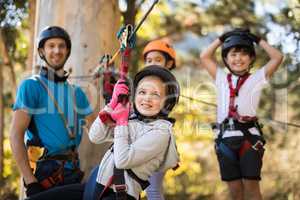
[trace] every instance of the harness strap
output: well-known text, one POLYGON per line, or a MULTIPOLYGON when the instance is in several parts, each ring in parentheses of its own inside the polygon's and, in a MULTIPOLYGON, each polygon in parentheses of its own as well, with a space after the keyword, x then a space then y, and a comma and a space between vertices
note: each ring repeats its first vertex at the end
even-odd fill
MULTIPOLYGON (((114 166, 113 175, 109 180, 102 191, 98 199, 98 200, 102 200, 101 199, 106 191, 107 191, 109 187, 113 185, 113 189, 116 194, 116 199, 119 200, 127 200, 127 186, 125 182, 125 177, 124 175, 125 169, 119 169, 114 166)), ((139 184, 143 190, 147 188, 150 184, 149 181, 147 181, 143 180, 136 175, 131 169, 126 169, 127 172, 130 177, 139 183, 139 184)), ((110 148, 112 149, 109 151, 113 152, 114 151, 113 147, 113 143, 110 148)))
POLYGON ((227 75, 227 79, 229 86, 230 93, 229 98, 230 96, 229 105, 229 109, 228 118, 231 118, 246 122, 249 121, 254 121, 258 119, 255 117, 247 116, 243 116, 239 115, 237 110, 237 106, 235 106, 235 97, 238 96, 240 88, 241 88, 250 75, 250 73, 246 73, 245 75, 239 77, 238 79, 237 86, 234 88, 233 86, 232 79, 232 75, 231 73, 227 75))
POLYGON ((113 181, 114 191, 116 194, 116 199, 119 200, 127 200, 127 187, 125 182, 124 169, 119 169, 114 166, 114 177, 113 181))
POLYGON ((60 154, 49 156, 50 155, 45 156, 41 159, 39 160, 52 160, 67 161, 69 160, 70 161, 78 160, 79 159, 78 157, 78 153, 74 151, 75 152, 71 152, 67 154, 60 154))
MULTIPOLYGON (((49 97, 50 97, 53 102, 55 106, 55 107, 59 113, 62 120, 68 132, 70 139, 75 139, 75 135, 71 130, 68 125, 68 122, 66 118, 63 113, 63 112, 59 106, 57 100, 56 102, 55 98, 49 89, 44 81, 43 81, 38 77, 36 77, 39 82, 40 82, 43 87, 47 92, 49 97)), ((74 111, 73 109, 75 120, 77 120, 77 115, 75 110, 76 106, 76 104, 75 92, 75 90, 73 94, 74 104, 74 111)), ((76 126, 76 123, 75 124, 76 126)))
POLYGON ((64 181, 64 169, 65 161, 63 161, 61 165, 58 170, 57 170, 51 174, 52 175, 39 182, 43 187, 43 188, 47 189, 52 187, 58 184, 59 183, 63 183, 64 181))
POLYGON ((130 177, 132 178, 139 183, 142 189, 145 190, 150 184, 150 182, 148 181, 143 180, 136 175, 131 169, 128 169, 126 170, 130 177))
POLYGON ((233 122, 233 130, 238 130, 242 131, 244 135, 244 139, 243 143, 239 149, 237 153, 237 154, 233 151, 225 144, 222 141, 222 136, 225 131, 232 128, 230 124, 228 119, 227 119, 221 124, 216 124, 215 127, 219 129, 220 133, 217 138, 216 141, 217 148, 221 150, 227 157, 234 161, 238 161, 239 157, 241 157, 251 148, 252 148, 257 151, 261 149, 264 145, 265 144, 265 140, 263 138, 259 139, 255 138, 249 131, 250 128, 255 127, 259 130, 260 134, 263 135, 260 126, 257 121, 251 121, 246 123, 242 123, 235 120, 233 122))
POLYGON ((109 188, 113 183, 114 176, 111 176, 108 181, 104 188, 99 196, 98 200, 101 200, 104 196, 104 195, 109 188))
POLYGON ((252 144, 247 140, 246 139, 243 143, 243 144, 240 148, 238 152, 240 157, 244 155, 252 146, 252 144))

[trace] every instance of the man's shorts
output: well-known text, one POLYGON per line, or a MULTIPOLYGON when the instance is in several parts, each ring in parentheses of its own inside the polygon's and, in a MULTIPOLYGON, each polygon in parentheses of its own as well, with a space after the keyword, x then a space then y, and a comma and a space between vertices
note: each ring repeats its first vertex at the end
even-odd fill
MULTIPOLYGON (((239 156, 239 151, 245 141, 244 137, 231 137, 227 138, 222 138, 222 145, 226 145, 227 154, 223 147, 222 149, 216 143, 216 152, 219 164, 220 171, 221 175, 221 179, 224 181, 230 181, 242 179, 257 180, 261 180, 262 159, 264 152, 264 148, 262 147, 257 150, 251 147, 245 151, 244 155, 239 156), (227 153, 232 153, 231 155, 227 153)), ((262 139, 262 137, 254 136, 258 139, 262 139)))

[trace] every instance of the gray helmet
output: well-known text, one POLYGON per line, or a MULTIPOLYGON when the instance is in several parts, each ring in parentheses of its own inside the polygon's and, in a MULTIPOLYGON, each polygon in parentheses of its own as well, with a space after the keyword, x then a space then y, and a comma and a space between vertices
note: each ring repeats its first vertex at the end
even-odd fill
MULTIPOLYGON (((256 56, 255 49, 253 41, 249 38, 246 32, 238 32, 235 34, 234 32, 231 36, 227 37, 223 43, 222 48, 222 53, 221 51, 223 61, 227 68, 233 73, 229 67, 226 61, 226 57, 230 49, 234 47, 238 48, 242 48, 246 49, 249 53, 251 57, 255 58, 256 56)), ((251 64, 252 65, 255 59, 254 58, 251 64)))
MULTIPOLYGON (((41 32, 39 36, 38 43, 38 49, 41 48, 43 48, 45 43, 48 39, 55 38, 61 38, 65 40, 67 48, 69 49, 69 54, 68 52, 67 58, 69 57, 71 50, 71 40, 69 35, 63 28, 56 26, 49 26, 45 28, 41 31, 41 32)), ((41 58, 44 59, 43 56, 40 55, 41 58)))
POLYGON ((166 98, 167 97, 164 107, 160 112, 159 115, 167 116, 172 110, 177 103, 178 103, 180 94, 180 88, 178 83, 174 75, 167 69, 163 67, 155 65, 151 65, 144 68, 135 75, 133 83, 134 89, 135 91, 138 85, 138 84, 144 77, 149 76, 157 76, 166 84, 167 88, 166 98))
POLYGON ((251 54, 253 54, 255 57, 255 50, 253 42, 246 34, 241 34, 237 35, 233 35, 225 39, 225 40, 222 46, 222 56, 224 59, 227 55, 229 49, 235 47, 239 46, 240 47, 245 47, 249 49, 251 54))

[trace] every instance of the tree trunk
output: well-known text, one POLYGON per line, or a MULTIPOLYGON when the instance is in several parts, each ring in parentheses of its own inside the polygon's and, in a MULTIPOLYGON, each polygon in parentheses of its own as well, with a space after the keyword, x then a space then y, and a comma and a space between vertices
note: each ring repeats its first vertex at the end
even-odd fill
POLYGON ((5 40, 5 34, 3 29, 1 27, 0 29, 0 47, 1 45, 0 50, 3 67, 5 66, 9 68, 10 72, 10 79, 12 83, 12 87, 11 92, 12 90, 12 96, 15 97, 16 87, 16 77, 13 64, 11 60, 9 55, 8 48, 6 45, 5 40))
MULTIPOLYGON (((29 0, 29 21, 30 37, 30 41, 29 48, 30 50, 34 48, 35 44, 34 44, 36 40, 35 39, 35 24, 36 6, 36 0, 29 0)), ((34 52, 37 52, 35 51, 29 51, 28 53, 28 57, 26 65, 26 69, 32 69, 33 65, 34 52)))
POLYGON ((136 4, 136 0, 127 0, 127 9, 123 14, 122 12, 124 19, 124 23, 127 24, 132 24, 134 27, 135 23, 135 20, 137 11, 136 4))
MULTIPOLYGON (((4 106, 3 97, 4 99, 3 92, 3 66, 4 66, 2 62, 0 62, 0 183, 3 179, 3 170, 4 152, 4 148, 3 144, 4 138, 4 106)), ((1 57, 0 60, 2 60, 1 57)))
MULTIPOLYGON (((100 57, 105 53, 113 54, 118 47, 118 42, 116 38, 116 32, 118 31, 120 24, 120 14, 117 0, 106 1, 90 0, 38 0, 36 6, 36 28, 35 32, 38 33, 46 26, 54 25, 58 25, 63 27, 67 30, 71 37, 72 43, 72 49, 70 57, 66 64, 65 69, 72 69, 71 77, 91 74, 97 64, 100 57)), ((105 145, 92 145, 85 134, 80 146, 81 168, 88 174, 91 168, 99 163, 106 147, 105 145)), ((96 116, 100 108, 100 102, 102 99, 99 88, 96 84, 96 82, 89 79, 74 79, 71 80, 82 87, 86 92, 89 98, 91 105, 94 110, 94 116, 96 116)), ((33 60, 36 65, 42 63, 35 52, 33 60)))

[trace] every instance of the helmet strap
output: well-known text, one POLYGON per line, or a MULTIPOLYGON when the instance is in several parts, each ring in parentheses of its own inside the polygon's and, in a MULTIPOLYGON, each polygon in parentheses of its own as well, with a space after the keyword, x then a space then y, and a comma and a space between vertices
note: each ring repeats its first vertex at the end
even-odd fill
POLYGON ((65 70, 64 72, 64 76, 58 76, 55 70, 51 69, 53 68, 50 69, 44 66, 42 66, 40 70, 40 75, 44 77, 49 80, 56 82, 64 82, 68 79, 69 75, 65 70))
POLYGON ((64 66, 70 54, 69 52, 63 63, 59 66, 57 66, 55 67, 48 62, 44 54, 38 49, 38 53, 41 59, 44 60, 47 65, 47 66, 51 67, 54 71, 58 71, 62 69, 64 66))
POLYGON ((172 60, 166 60, 166 62, 165 66, 170 70, 174 68, 174 61, 172 60))
POLYGON ((146 123, 147 123, 160 119, 162 119, 170 121, 172 123, 176 122, 175 121, 173 118, 169 118, 168 115, 163 115, 160 113, 156 114, 158 115, 152 116, 145 116, 140 113, 135 109, 134 110, 134 111, 133 115, 129 118, 132 119, 137 119, 146 123))
POLYGON ((235 75, 238 76, 243 76, 248 73, 249 73, 249 72, 252 67, 253 62, 251 63, 250 64, 247 69, 243 70, 242 72, 238 72, 238 73, 230 69, 229 65, 227 63, 225 58, 223 58, 223 61, 225 65, 230 72, 230 73, 235 75))
POLYGON ((233 71, 228 67, 227 67, 231 73, 237 76, 243 76, 248 73, 249 73, 251 67, 247 67, 249 68, 244 70, 240 72, 237 72, 233 71))

